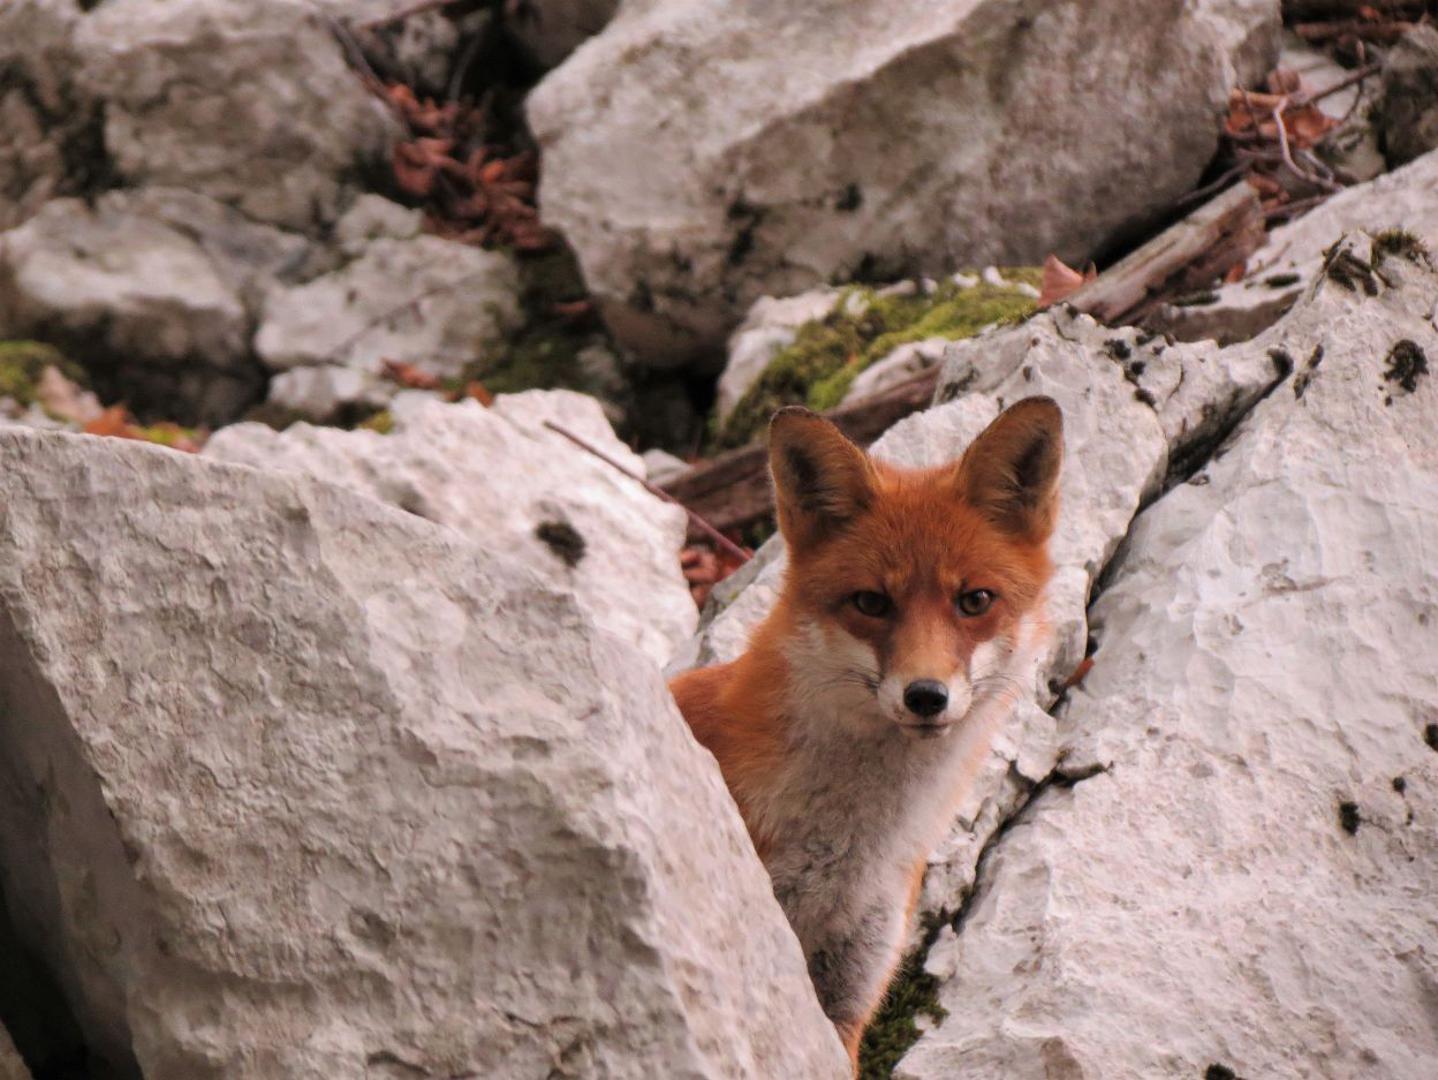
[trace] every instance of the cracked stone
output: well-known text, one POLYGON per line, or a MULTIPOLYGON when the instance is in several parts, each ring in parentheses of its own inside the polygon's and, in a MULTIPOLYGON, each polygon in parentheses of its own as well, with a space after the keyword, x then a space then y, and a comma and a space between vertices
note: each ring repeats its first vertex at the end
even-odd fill
POLYGON ((848 1060, 811 990, 803 959, 711 757, 692 740, 652 661, 593 625, 575 601, 502 551, 334 485, 116 440, 0 430, 0 858, 6 902, 33 949, 57 972, 90 1048, 124 1074, 156 1080, 254 1076, 334 1078, 399 1073, 528 1077, 553 1073, 617 1078, 849 1077, 848 1060))
MULTIPOLYGON (((1376 296, 1322 281, 1254 348, 1283 349, 1312 376, 1303 394, 1273 393, 1256 405, 1204 471, 1206 483, 1177 485, 1139 515, 1091 613, 1099 645, 1092 670, 1057 714, 1060 750, 1069 760, 1111 763, 1109 771, 1068 789, 1051 787, 1004 831, 984 859, 978 893, 959 933, 942 933, 927 960, 949 1018, 921 1038, 894 1074, 904 1080, 930 1080, 964 1071, 1024 1077, 1062 1066, 1077 1076, 1201 1075, 1213 1061, 1226 1061, 1237 1075, 1374 1075, 1415 1080, 1429 1076, 1438 1046, 1430 1020, 1438 917, 1428 899, 1438 887, 1438 760, 1423 743, 1424 720, 1438 714, 1438 570, 1430 540, 1438 520, 1438 390, 1429 379, 1386 406, 1381 366, 1394 341, 1438 349, 1431 313, 1438 298, 1438 273, 1415 261, 1392 265, 1376 296)), ((1352 257, 1371 264, 1376 254, 1362 234, 1345 242, 1352 257)))

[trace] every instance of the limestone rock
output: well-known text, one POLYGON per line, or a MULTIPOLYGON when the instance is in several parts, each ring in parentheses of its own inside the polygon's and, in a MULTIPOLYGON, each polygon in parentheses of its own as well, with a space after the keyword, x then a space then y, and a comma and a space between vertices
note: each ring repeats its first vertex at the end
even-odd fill
POLYGON ((594 622, 663 665, 693 631, 698 617, 678 562, 687 523, 684 513, 542 425, 548 419, 579 436, 641 477, 645 463, 616 438, 594 399, 566 391, 531 391, 517 395, 501 395, 488 410, 471 400, 452 405, 420 393, 402 393, 391 406, 395 426, 388 435, 296 424, 280 434, 261 424, 232 425, 214 434, 204 455, 265 468, 306 473, 352 489, 505 550, 554 589, 570 593, 594 622))
MULTIPOLYGON (((1073 787, 1047 787, 989 851, 973 903, 957 930, 946 929, 928 959, 950 1016, 910 1052, 894 1075, 917 1080, 967 1073, 1024 1076, 1048 1072, 1118 1078, 1202 1074, 1215 1064, 1236 1075, 1428 1077, 1438 1054, 1431 1012, 1438 916, 1429 900, 1438 886, 1438 759, 1432 747, 1438 698, 1438 569, 1430 540, 1438 520, 1438 386, 1415 359, 1438 354, 1438 275, 1422 261, 1388 258, 1375 295, 1325 279, 1301 308, 1257 343, 1304 359, 1293 381, 1261 402, 1195 481, 1176 487, 1140 515, 1092 613, 1098 648, 1093 669, 1058 719, 1062 755, 1106 771, 1073 787)), ((1380 257, 1359 237, 1347 249, 1364 262, 1380 257)))
POLYGON ((119 1068, 136 1064, 146 1078, 419 1076, 847 1077, 845 1057, 810 988, 799 952, 711 758, 693 742, 652 663, 591 625, 574 602, 501 552, 332 485, 109 440, 0 430, 0 800, 0 877, 10 909, 62 981, 91 1046, 119 1068))
MULTIPOLYGON (((528 99, 528 115, 546 157, 540 199, 545 218, 571 242, 612 331, 643 362, 655 365, 716 364, 723 340, 757 296, 791 294, 854 275, 933 276, 968 265, 1037 263, 1051 251, 1076 264, 1105 242, 1140 228, 1192 186, 1213 153, 1233 66, 1204 8, 1176 0, 1050 5, 1031 11, 1000 2, 910 0, 874 8, 831 0, 791 8, 683 0, 627 6, 608 28, 547 77, 528 99), (1040 205, 1063 205, 1063 214, 1034 214, 1040 205)), ((1271 21, 1271 5, 1223 5, 1230 16, 1271 21)))
POLYGON ((253 219, 314 231, 333 221, 354 187, 358 167, 387 154, 399 126, 349 67, 322 10, 303 0, 209 0, 180 4, 156 0, 107 0, 82 19, 73 42, 81 60, 77 82, 85 97, 104 103, 106 149, 120 175, 131 184, 182 186, 235 205, 253 219))
MULTIPOLYGON (((254 344, 258 355, 271 370, 283 371, 303 366, 339 365, 368 376, 358 381, 371 393, 383 391, 377 378, 386 360, 408 363, 438 377, 454 377, 489 344, 519 323, 518 276, 512 257, 428 235, 402 239, 382 235, 363 245, 361 255, 339 268, 301 284, 273 289, 265 300, 254 344)), ((346 400, 336 399, 308 414, 323 421, 346 400)))
POLYGON ((1198 0, 1197 6, 1220 43, 1231 69, 1229 85, 1260 89, 1265 77, 1273 67, 1283 36, 1281 4, 1278 0, 1198 0))
POLYGON ((82 12, 75 0, 11 0, 0 8, 0 231, 21 223, 53 196, 74 193, 106 170, 98 114, 92 103, 78 99, 70 82, 79 62, 72 45, 74 31, 82 12))
POLYGON ((1382 137, 1386 156, 1391 166, 1401 165, 1438 148, 1438 31, 1431 25, 1420 25, 1399 39, 1386 56, 1382 73, 1383 101, 1380 113, 1382 137))
POLYGON ((249 340, 260 292, 302 267, 310 251, 302 237, 252 222, 216 201, 190 192, 155 188, 107 193, 90 205, 79 199, 53 199, 21 225, 0 235, 0 334, 13 337, 38 336, 61 343, 103 380, 108 370, 123 377, 131 404, 142 410, 160 406, 173 419, 214 423, 231 419, 257 395, 260 374, 251 356, 249 340))

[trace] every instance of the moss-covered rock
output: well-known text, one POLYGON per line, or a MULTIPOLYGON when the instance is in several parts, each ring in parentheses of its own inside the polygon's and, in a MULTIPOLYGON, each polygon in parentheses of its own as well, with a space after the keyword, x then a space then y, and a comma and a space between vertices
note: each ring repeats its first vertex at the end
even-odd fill
POLYGON ((981 281, 967 287, 948 280, 929 293, 894 294, 859 286, 848 289, 827 318, 801 326, 792 345, 778 352, 722 424, 716 424, 711 437, 715 450, 742 446, 757 436, 777 407, 800 403, 818 411, 837 407, 858 374, 903 344, 934 338, 966 338, 988 325, 1021 320, 1035 310, 1035 299, 1022 285, 1036 286, 1042 275, 1038 267, 1002 270, 1004 285, 981 281))
POLYGON ((54 367, 69 380, 83 387, 88 387, 89 382, 84 370, 52 346, 39 342, 24 340, 0 341, 0 398, 11 398, 23 409, 35 402, 40 377, 47 367, 54 367))
POLYGON ((605 339, 584 318, 565 316, 559 308, 586 300, 587 292, 573 256, 569 251, 561 249, 522 258, 519 264, 522 283, 521 302, 525 324, 466 367, 460 382, 479 381, 492 393, 513 393, 536 388, 566 388, 595 394, 596 389, 580 358, 581 352, 605 339))

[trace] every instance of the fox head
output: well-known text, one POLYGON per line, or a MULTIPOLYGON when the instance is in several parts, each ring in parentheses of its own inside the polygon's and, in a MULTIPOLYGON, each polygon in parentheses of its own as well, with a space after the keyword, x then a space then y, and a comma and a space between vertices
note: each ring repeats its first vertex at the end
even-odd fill
POLYGON ((770 425, 770 454, 779 523, 791 556, 783 603, 791 622, 791 683, 801 695, 829 702, 853 722, 883 728, 891 723, 913 738, 940 737, 983 700, 1028 689, 1015 684, 1015 659, 1042 620, 1041 595, 1052 570, 1046 547, 1056 523, 1062 446, 1062 413, 1051 399, 1036 396, 1016 403, 996 418, 956 462, 923 470, 901 469, 871 458, 828 421, 802 408, 780 409, 770 425))

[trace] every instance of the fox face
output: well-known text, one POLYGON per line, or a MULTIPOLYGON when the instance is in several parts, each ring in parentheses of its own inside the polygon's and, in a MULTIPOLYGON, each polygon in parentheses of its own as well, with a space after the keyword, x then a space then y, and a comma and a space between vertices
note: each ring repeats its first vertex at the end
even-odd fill
POLYGON ((924 470, 901 469, 870 458, 829 422, 803 409, 781 409, 771 425, 770 452, 779 522, 791 555, 786 588, 788 628, 791 706, 832 705, 818 712, 880 733, 895 727, 913 739, 941 738, 983 699, 1025 694, 1014 673, 1013 656, 1035 635, 1042 592, 1052 571, 1046 547, 1056 521, 1063 424, 1058 406, 1048 398, 1030 398, 1013 405, 988 427, 957 462, 924 470))

